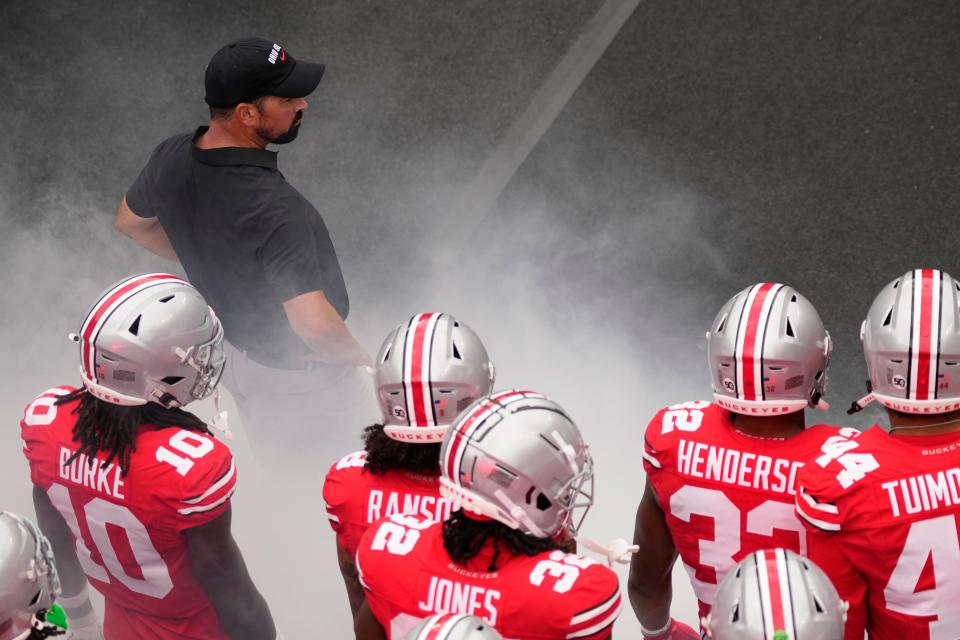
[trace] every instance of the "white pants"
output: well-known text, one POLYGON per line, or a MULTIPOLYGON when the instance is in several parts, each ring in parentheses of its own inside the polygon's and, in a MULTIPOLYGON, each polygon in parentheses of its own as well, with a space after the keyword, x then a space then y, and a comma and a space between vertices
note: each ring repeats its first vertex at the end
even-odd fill
POLYGON ((247 357, 245 353, 225 341, 224 346, 227 359, 222 381, 236 401, 244 431, 254 456, 263 467, 327 464, 341 456, 362 448, 361 433, 363 428, 381 420, 375 396, 372 377, 365 368, 342 365, 313 364, 312 368, 301 370, 285 370, 266 367, 247 357))

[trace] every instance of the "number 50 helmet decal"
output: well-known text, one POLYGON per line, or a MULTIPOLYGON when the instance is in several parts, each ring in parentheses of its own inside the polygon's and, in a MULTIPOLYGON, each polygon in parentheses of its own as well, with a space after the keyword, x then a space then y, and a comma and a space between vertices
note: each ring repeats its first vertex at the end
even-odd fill
POLYGON ((495 375, 494 367, 481 341, 472 329, 449 314, 439 313, 421 313, 395 328, 380 347, 376 362, 376 387, 384 422, 384 432, 393 439, 408 442, 439 442, 457 415, 475 400, 491 391, 495 375))
POLYGON ((92 395, 110 403, 131 406, 154 402, 166 407, 177 407, 211 396, 220 378, 225 361, 222 347, 223 330, 217 317, 194 287, 179 277, 168 274, 157 273, 133 276, 119 282, 103 293, 88 313, 78 334, 70 337, 80 343, 82 383, 92 395))
POLYGON ((758 283, 739 292, 722 307, 706 335, 708 346, 708 356, 715 401, 721 406, 736 413, 756 415, 778 415, 800 411, 806 407, 829 408, 822 398, 826 390, 827 372, 832 346, 831 341, 816 310, 808 300, 789 286, 776 283, 758 283))
POLYGON ((936 269, 915 269, 890 282, 875 298, 861 326, 861 337, 869 377, 870 393, 851 407, 851 414, 875 399, 891 410, 909 413, 943 413, 960 409, 960 376, 960 349, 960 284, 948 274, 936 269))
POLYGON ((541 395, 530 391, 511 390, 494 393, 479 399, 463 412, 444 437, 440 459, 441 468, 440 493, 467 511, 498 520, 506 525, 537 537, 553 536, 562 530, 573 538, 593 502, 593 461, 578 428, 562 407, 541 395))
POLYGON ((710 640, 843 640, 847 606, 823 571, 808 559, 786 549, 774 549, 754 552, 728 572, 720 585, 710 615, 702 622, 710 640))

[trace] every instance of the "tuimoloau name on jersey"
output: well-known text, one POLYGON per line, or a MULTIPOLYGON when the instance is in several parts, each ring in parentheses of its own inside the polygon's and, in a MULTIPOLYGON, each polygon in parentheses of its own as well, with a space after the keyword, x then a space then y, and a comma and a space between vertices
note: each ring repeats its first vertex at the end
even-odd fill
POLYGON ((120 467, 113 463, 103 465, 101 459, 94 457, 89 457, 82 453, 78 455, 71 462, 70 458, 76 453, 69 448, 61 446, 59 453, 59 475, 62 479, 121 500, 125 499, 122 489, 124 484, 120 467))
POLYGON ((927 473, 881 483, 881 487, 887 492, 893 517, 897 517, 925 512, 936 511, 950 507, 960 510, 960 468, 952 468, 932 473, 927 473))
POLYGON ((426 599, 417 603, 418 608, 422 611, 430 614, 465 613, 485 619, 492 626, 496 624, 498 612, 495 603, 501 600, 501 594, 498 590, 457 582, 449 579, 432 576, 430 582, 426 599))
POLYGON ((399 492, 371 489, 368 496, 366 517, 367 523, 371 524, 385 517, 397 514, 408 514, 421 516, 434 521, 444 521, 452 512, 452 503, 444 498, 399 492))
POLYGON ((677 471, 684 476, 754 489, 791 495, 795 493, 797 472, 804 466, 802 462, 747 452, 734 449, 680 439, 677 448, 677 471))

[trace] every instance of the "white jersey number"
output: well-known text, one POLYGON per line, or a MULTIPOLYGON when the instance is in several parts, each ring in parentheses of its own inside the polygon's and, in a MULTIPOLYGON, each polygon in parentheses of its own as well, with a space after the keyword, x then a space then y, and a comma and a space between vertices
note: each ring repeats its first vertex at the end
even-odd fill
POLYGON ((51 502, 64 519, 74 535, 78 558, 85 572, 90 577, 109 584, 111 576, 133 592, 160 599, 164 597, 174 588, 166 565, 154 546, 145 527, 130 510, 123 506, 96 497, 83 507, 84 517, 91 537, 105 567, 95 562, 83 538, 78 519, 67 487, 54 482, 47 491, 51 502), (107 530, 107 524, 123 530, 139 569, 140 576, 130 575, 119 559, 107 530))
MULTIPOLYGON (((714 539, 699 539, 699 564, 714 569, 718 583, 707 583, 696 577, 696 567, 684 563, 698 598, 708 604, 712 604, 721 579, 736 563, 734 558, 742 552, 741 535, 741 512, 722 491, 686 485, 670 497, 670 512, 676 517, 689 523, 694 515, 713 519, 714 539)), ((745 529, 748 533, 772 537, 775 530, 792 531, 798 533, 800 554, 806 555, 806 540, 804 528, 795 516, 793 504, 768 500, 747 512, 745 529)))
POLYGON ((434 521, 405 514, 397 514, 392 516, 378 527, 370 547, 375 551, 381 551, 385 550, 394 555, 406 555, 412 551, 421 536, 421 531, 431 526, 434 521))
POLYGON ((960 626, 960 608, 956 607, 960 600, 960 536, 954 514, 912 523, 904 547, 896 566, 884 590, 884 596, 887 608, 892 611, 912 616, 927 617, 937 616, 936 620, 929 622, 929 640, 955 640, 960 626), (932 564, 935 586, 930 590, 914 591, 928 561, 932 564))

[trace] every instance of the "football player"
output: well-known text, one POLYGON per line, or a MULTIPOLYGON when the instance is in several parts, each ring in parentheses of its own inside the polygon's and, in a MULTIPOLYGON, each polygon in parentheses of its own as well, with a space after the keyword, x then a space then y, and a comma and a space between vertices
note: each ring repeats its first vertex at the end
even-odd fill
POLYGON ((806 427, 805 407, 825 408, 824 393, 832 341, 812 304, 788 285, 760 282, 734 295, 721 309, 706 335, 714 402, 698 401, 674 405, 659 411, 646 428, 643 456, 647 480, 636 518, 634 542, 640 547, 631 564, 628 593, 646 639, 698 639, 698 631, 670 617, 672 568, 679 553, 699 602, 700 619, 707 617, 721 580, 735 564, 757 549, 779 547, 802 553, 806 550, 805 534, 793 510, 796 476, 804 461, 839 429, 823 425, 806 427))
POLYGON ((231 451, 212 436, 204 422, 181 407, 213 394, 224 365, 221 324, 196 289, 180 278, 163 273, 128 277, 105 292, 88 313, 75 339, 80 343, 82 387, 61 386, 47 390, 26 407, 21 423, 24 451, 29 463, 39 524, 52 543, 65 595, 60 599, 76 630, 81 626, 96 627, 87 591, 88 579, 105 597, 104 635, 108 640, 273 639, 276 633, 268 607, 252 582, 230 530, 230 502, 238 477, 231 451))
POLYGON ((484 396, 464 411, 446 434, 441 447, 441 492, 461 507, 442 523, 406 513, 392 516, 367 529, 359 547, 356 567, 367 597, 356 618, 357 639, 389 638, 399 640, 424 618, 439 613, 467 613, 483 619, 505 637, 546 640, 569 638, 595 640, 608 639, 621 606, 617 575, 602 563, 562 550, 563 541, 576 536, 582 517, 593 503, 593 463, 587 446, 574 422, 558 404, 530 391, 503 391, 484 396))
POLYGON ((332 465, 325 479, 323 494, 330 523, 336 533, 337 557, 354 617, 364 597, 354 566, 354 558, 362 535, 370 525, 385 516, 407 512, 436 520, 444 520, 451 512, 451 502, 439 495, 439 463, 440 441, 457 414, 477 399, 491 391, 494 378, 494 368, 480 339, 470 328, 449 314, 421 313, 395 328, 381 346, 376 361, 376 387, 384 422, 364 429, 365 450, 349 454, 332 465))
POLYGON ((808 528, 808 553, 826 572, 850 606, 845 638, 861 640, 865 627, 871 639, 954 640, 960 637, 960 396, 960 282, 937 269, 916 269, 890 282, 876 297, 860 329, 871 391, 852 407, 851 412, 875 400, 886 407, 890 432, 875 425, 856 438, 831 441, 800 473, 796 510, 808 528))
POLYGON ((406 636, 404 640, 503 640, 501 635, 482 619, 466 614, 438 614, 424 620, 406 636))
POLYGON ((62 610, 55 602, 60 593, 60 582, 49 541, 32 522, 25 518, 9 512, 0 512, 0 640, 37 640, 57 636, 63 637, 66 624, 62 610))
POLYGON ((836 590, 822 570, 808 559, 785 549, 769 549, 754 552, 729 571, 721 583, 709 616, 703 623, 707 637, 713 640, 842 640, 847 606, 839 597, 836 590))

